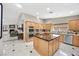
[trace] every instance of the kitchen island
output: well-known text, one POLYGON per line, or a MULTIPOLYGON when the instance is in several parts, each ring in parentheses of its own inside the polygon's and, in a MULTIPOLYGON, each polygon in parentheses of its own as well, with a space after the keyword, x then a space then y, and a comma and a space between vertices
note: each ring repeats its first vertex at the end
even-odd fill
POLYGON ((59 46, 59 38, 60 36, 59 35, 51 34, 36 34, 33 38, 33 44, 34 48, 40 55, 45 56, 50 56, 54 55, 57 50, 58 50, 59 46))

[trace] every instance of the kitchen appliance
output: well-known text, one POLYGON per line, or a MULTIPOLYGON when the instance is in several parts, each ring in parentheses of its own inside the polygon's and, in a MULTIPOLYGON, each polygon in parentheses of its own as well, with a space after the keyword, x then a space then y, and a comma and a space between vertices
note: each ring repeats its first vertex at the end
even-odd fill
POLYGON ((34 28, 33 26, 29 26, 29 38, 32 37, 33 37, 34 33, 35 35, 34 28))
POLYGON ((72 46, 72 41, 73 33, 69 32, 68 31, 66 35, 65 33, 64 40, 64 42, 68 44, 71 44, 72 46))

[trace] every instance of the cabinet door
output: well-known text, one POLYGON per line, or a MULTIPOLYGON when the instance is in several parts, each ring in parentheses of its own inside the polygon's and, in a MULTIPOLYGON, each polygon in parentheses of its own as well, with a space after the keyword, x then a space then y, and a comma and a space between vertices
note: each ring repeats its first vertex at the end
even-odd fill
POLYGON ((44 56, 48 56, 48 42, 44 40, 40 39, 39 40, 39 53, 44 56))
POLYGON ((38 26, 36 22, 34 28, 37 29, 37 25, 38 26))
POLYGON ((43 24, 43 29, 46 29, 46 24, 43 24))
POLYGON ((43 25, 41 24, 39 24, 39 29, 43 29, 43 25))
POLYGON ((59 41, 62 42, 64 42, 64 35, 62 34, 61 33, 59 41))
POLYGON ((52 25, 50 24, 45 25, 47 26, 47 29, 51 29, 52 25))
POLYGON ((31 22, 30 21, 26 21, 26 26, 29 26, 27 27, 31 26, 31 22))
POLYGON ((69 22, 69 29, 71 30, 75 30, 76 28, 76 21, 72 20, 70 21, 69 22))
POLYGON ((56 38, 55 41, 55 50, 56 52, 59 47, 59 40, 58 42, 59 38, 56 38))
POLYGON ((79 36, 75 35, 74 34, 72 44, 79 47, 79 36))
POLYGON ((33 37, 33 45, 34 47, 38 52, 39 48, 39 39, 35 37, 33 37))
POLYGON ((79 31, 79 20, 77 20, 76 23, 76 30, 79 31))
POLYGON ((53 55, 55 52, 55 40, 53 40, 49 42, 49 47, 48 45, 49 51, 49 55, 53 55))

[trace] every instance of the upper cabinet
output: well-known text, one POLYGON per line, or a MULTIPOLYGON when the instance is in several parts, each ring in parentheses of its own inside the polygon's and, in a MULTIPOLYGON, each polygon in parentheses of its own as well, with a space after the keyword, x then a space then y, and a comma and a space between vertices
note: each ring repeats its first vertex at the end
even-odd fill
POLYGON ((77 31, 75 32, 79 31, 79 19, 75 20, 70 20, 69 23, 69 29, 73 31, 77 31))
POLYGON ((66 32, 68 31, 68 23, 61 23, 57 24, 54 24, 53 27, 53 31, 55 31, 66 32))
POLYGON ((44 30, 42 29, 47 30, 51 30, 51 29, 53 25, 51 23, 49 24, 40 23, 36 23, 31 21, 25 21, 25 28, 29 28, 31 26, 35 29, 37 29, 44 30))
POLYGON ((46 24, 46 29, 51 29, 53 26, 53 24, 46 24))
POLYGON ((39 24, 37 23, 35 23, 35 29, 39 29, 39 24))
POLYGON ((45 29, 52 29, 50 28, 54 25, 50 24, 42 24, 44 30, 45 29))

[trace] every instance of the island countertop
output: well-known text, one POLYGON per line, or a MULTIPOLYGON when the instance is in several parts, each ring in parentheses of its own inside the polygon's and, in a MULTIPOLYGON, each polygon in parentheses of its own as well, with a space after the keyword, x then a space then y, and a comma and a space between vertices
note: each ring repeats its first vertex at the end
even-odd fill
POLYGON ((35 37, 42 39, 46 41, 50 41, 60 36, 61 35, 53 34, 36 34, 35 37))
POLYGON ((59 43, 60 35, 53 34, 49 33, 45 33, 43 34, 36 34, 33 38, 33 44, 34 48, 40 55, 45 56, 50 56, 54 55, 57 50, 59 49, 59 45, 61 45, 59 43))

